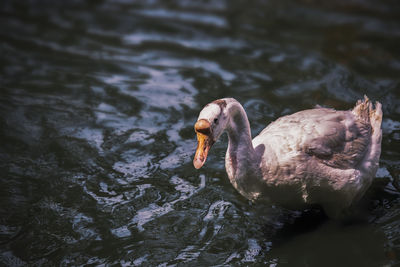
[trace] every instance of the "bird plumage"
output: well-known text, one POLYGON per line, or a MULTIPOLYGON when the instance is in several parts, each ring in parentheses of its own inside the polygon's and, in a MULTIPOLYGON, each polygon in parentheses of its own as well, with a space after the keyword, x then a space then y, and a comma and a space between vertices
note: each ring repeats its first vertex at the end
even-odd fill
POLYGON ((354 109, 347 111, 337 111, 333 109, 319 107, 314 109, 306 110, 282 117, 271 123, 257 136, 251 141, 250 126, 244 108, 235 99, 227 98, 218 100, 207 105, 200 114, 199 120, 207 120, 210 124, 210 133, 207 137, 213 142, 225 131, 228 133, 229 141, 225 162, 226 170, 229 178, 234 187, 247 198, 253 200, 266 200, 279 205, 290 208, 299 208, 306 204, 320 204, 330 217, 339 217, 343 210, 349 207, 362 196, 370 185, 378 168, 380 153, 382 112, 381 104, 377 102, 374 109, 372 104, 366 96, 363 101, 358 101, 354 109))

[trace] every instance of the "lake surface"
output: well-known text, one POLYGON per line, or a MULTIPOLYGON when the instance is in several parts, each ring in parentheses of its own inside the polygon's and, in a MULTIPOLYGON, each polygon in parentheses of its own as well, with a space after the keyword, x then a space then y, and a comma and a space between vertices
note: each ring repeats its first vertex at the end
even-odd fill
POLYGON ((161 1, 6 1, 0 3, 0 143, 0 265, 5 266, 356 266, 395 266, 400 264, 400 194, 396 188, 400 172, 400 3, 396 1, 345 1, 287 0, 253 1, 161 1), (321 104, 339 109, 349 109, 365 94, 383 104, 384 118, 381 162, 376 181, 363 202, 361 219, 346 223, 328 220, 318 210, 288 211, 278 207, 253 204, 245 200, 229 183, 224 166, 227 136, 215 144, 204 167, 196 171, 192 164, 196 143, 193 127, 202 106, 221 97, 235 97, 246 108, 254 136, 277 117, 321 104))

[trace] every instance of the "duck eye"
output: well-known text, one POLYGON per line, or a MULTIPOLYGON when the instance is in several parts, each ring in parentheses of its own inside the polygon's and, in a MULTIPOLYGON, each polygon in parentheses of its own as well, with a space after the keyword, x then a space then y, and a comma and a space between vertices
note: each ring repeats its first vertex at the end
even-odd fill
POLYGON ((216 117, 214 120, 214 123, 217 123, 218 121, 218 119, 216 117))

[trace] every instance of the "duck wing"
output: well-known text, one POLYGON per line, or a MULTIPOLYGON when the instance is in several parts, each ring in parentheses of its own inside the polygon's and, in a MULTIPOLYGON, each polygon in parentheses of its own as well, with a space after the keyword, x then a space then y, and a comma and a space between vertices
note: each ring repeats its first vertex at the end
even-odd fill
POLYGON ((372 126, 367 122, 359 119, 350 111, 338 111, 322 109, 319 113, 325 115, 314 119, 306 119, 301 125, 308 134, 304 137, 301 148, 302 151, 320 161, 326 165, 336 168, 343 169, 357 168, 360 163, 367 153, 370 145, 372 126))
POLYGON ((353 110, 345 111, 337 111, 333 109, 325 108, 318 108, 302 111, 286 116, 280 118, 271 124, 260 133, 257 143, 262 139, 272 147, 276 154, 282 158, 286 158, 284 154, 293 154, 293 151, 304 156, 312 157, 324 164, 334 168, 343 169, 357 169, 359 165, 367 157, 372 157, 371 150, 372 143, 380 143, 380 123, 382 119, 380 103, 377 103, 377 109, 373 110, 372 105, 366 98, 364 102, 360 101, 353 110), (375 138, 372 138, 374 130, 377 131, 375 138))

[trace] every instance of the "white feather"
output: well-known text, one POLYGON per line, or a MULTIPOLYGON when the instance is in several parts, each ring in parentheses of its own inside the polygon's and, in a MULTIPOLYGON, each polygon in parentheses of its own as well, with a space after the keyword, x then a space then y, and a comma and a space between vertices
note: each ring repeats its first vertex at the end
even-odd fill
POLYGON ((215 141, 225 130, 228 134, 229 142, 225 162, 226 170, 229 178, 234 187, 245 197, 252 200, 267 200, 279 205, 290 208, 300 208, 304 205, 311 204, 320 204, 331 218, 341 216, 342 211, 348 208, 356 201, 360 199, 370 185, 378 167, 381 148, 381 127, 382 115, 381 104, 377 102, 374 109, 366 96, 364 101, 359 101, 353 110, 347 111, 339 111, 319 107, 315 109, 301 111, 294 114, 282 117, 271 123, 257 136, 251 141, 250 126, 245 111, 238 101, 232 98, 221 99, 208 104, 201 112, 199 118, 208 120, 211 124, 211 136, 215 141))

